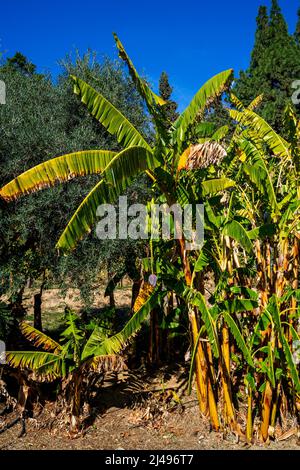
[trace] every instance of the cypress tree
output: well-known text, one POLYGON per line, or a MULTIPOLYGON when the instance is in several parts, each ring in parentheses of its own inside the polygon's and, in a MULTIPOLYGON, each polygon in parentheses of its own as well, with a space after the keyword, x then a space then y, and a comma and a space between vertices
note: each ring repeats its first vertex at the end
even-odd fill
POLYGON ((269 19, 266 6, 260 6, 259 9, 258 15, 256 20, 257 24, 257 29, 255 37, 255 44, 252 52, 251 61, 251 67, 253 68, 257 66, 266 48, 269 47, 270 43, 269 30, 268 31, 269 19))
POLYGON ((298 20, 296 25, 295 36, 295 40, 298 46, 300 46, 300 8, 299 8, 297 13, 298 17, 298 20))
MULTIPOLYGON (((273 0, 269 18, 266 7, 260 7, 257 19, 257 27, 254 46, 251 59, 250 65, 247 71, 240 73, 240 76, 235 85, 234 91, 244 104, 247 105, 257 96, 262 93, 264 94, 264 100, 259 111, 262 116, 279 132, 282 130, 283 115, 285 107, 290 100, 293 93, 292 83, 296 80, 300 80, 300 61, 299 46, 297 43, 296 35, 289 35, 287 25, 280 8, 277 0, 273 0)), ((300 21, 299 23, 299 33, 300 31, 300 21)))
POLYGON ((160 96, 163 100, 167 102, 164 106, 164 110, 166 121, 171 122, 171 123, 175 121, 179 115, 177 112, 177 108, 178 106, 176 102, 171 99, 171 97, 173 90, 169 82, 168 76, 166 72, 162 72, 160 77, 159 84, 159 92, 160 96))
POLYGON ((284 35, 288 35, 288 28, 284 18, 282 14, 277 0, 272 0, 272 3, 270 15, 270 27, 271 35, 277 36, 284 35))

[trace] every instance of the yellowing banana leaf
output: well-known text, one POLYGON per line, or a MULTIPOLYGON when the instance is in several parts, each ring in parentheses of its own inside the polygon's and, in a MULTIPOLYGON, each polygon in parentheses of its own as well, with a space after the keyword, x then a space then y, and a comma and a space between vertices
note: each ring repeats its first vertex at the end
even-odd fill
POLYGON ((37 347, 42 346, 44 350, 49 351, 56 353, 61 352, 62 348, 59 343, 54 340, 45 334, 23 321, 20 324, 20 329, 23 335, 37 347))
POLYGON ((234 93, 230 93, 230 100, 231 102, 239 111, 243 111, 245 107, 244 105, 238 98, 234 93))
POLYGON ((52 186, 56 183, 68 181, 75 177, 101 173, 116 154, 116 152, 101 150, 87 150, 64 155, 44 162, 28 170, 3 187, 0 191, 0 196, 7 201, 15 199, 20 196, 35 191, 52 186))
POLYGON ((120 372, 127 369, 126 365, 123 358, 119 355, 99 355, 92 358, 86 361, 85 366, 86 370, 92 370, 98 373, 116 372, 120 372))
POLYGON ((178 172, 186 168, 186 165, 189 154, 190 154, 191 146, 189 146, 182 154, 179 159, 178 163, 177 172, 178 172))
POLYGON ((230 116, 236 121, 244 126, 247 126, 255 131, 257 134, 258 139, 262 139, 272 152, 276 156, 288 159, 291 159, 290 150, 290 145, 281 136, 277 134, 271 126, 262 118, 252 111, 246 109, 242 112, 237 111, 232 109, 228 109, 230 116))
POLYGON ((28 369, 33 371, 44 379, 47 380, 53 380, 64 375, 63 362, 62 357, 53 353, 46 352, 28 351, 7 351, 6 354, 6 361, 8 365, 15 368, 28 369))
POLYGON ((248 105, 247 109, 251 111, 253 111, 262 103, 264 96, 262 93, 252 100, 252 102, 248 105))
POLYGON ((249 111, 253 111, 260 105, 263 100, 263 94, 258 95, 257 97, 252 100, 250 104, 246 107, 233 93, 230 93, 230 100, 235 106, 239 111, 243 111, 245 108, 249 110, 249 111))
POLYGON ((275 215, 279 213, 279 208, 274 188, 271 177, 269 173, 263 156, 256 146, 252 142, 248 140, 243 138, 239 138, 237 142, 238 146, 246 156, 246 161, 248 158, 249 164, 245 163, 243 167, 245 172, 256 186, 261 193, 266 193, 269 199, 269 202, 274 211, 275 215))
POLYGON ((144 282, 144 283, 141 287, 138 295, 135 301, 133 308, 134 313, 136 313, 144 304, 148 299, 154 290, 154 287, 150 284, 148 282, 144 282))

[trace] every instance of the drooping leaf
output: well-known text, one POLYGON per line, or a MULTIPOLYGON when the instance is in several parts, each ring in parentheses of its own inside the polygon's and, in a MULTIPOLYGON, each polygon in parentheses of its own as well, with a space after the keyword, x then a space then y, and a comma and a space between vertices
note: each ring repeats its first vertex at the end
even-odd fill
POLYGON ((200 292, 190 288, 186 288, 184 296, 187 302, 199 309, 200 313, 205 325, 207 333, 213 353, 216 358, 220 357, 219 356, 219 344, 216 330, 216 326, 214 321, 206 305, 206 302, 203 296, 200 292))
POLYGON ((190 195, 187 189, 182 183, 177 184, 175 191, 177 204, 178 203, 183 208, 190 203, 190 195))
POLYGON ((207 196, 208 194, 213 195, 217 194, 219 192, 232 187, 235 186, 235 182, 232 180, 228 178, 224 177, 225 178, 213 179, 201 182, 203 196, 207 196))
POLYGON ((134 313, 136 313, 145 303, 151 295, 154 290, 154 287, 150 284, 148 282, 144 282, 140 289, 139 293, 135 301, 133 308, 134 313))
POLYGON ((209 263, 209 259, 202 249, 199 255, 194 266, 194 271, 197 272, 201 272, 209 263))
POLYGON ((242 352, 248 364, 252 367, 254 367, 253 359, 252 358, 250 349, 247 346, 243 336, 241 332, 233 318, 229 313, 225 312, 223 312, 223 316, 225 321, 230 329, 231 332, 236 341, 238 346, 242 352))
POLYGON ((215 227, 219 229, 221 225, 222 218, 219 216, 215 215, 213 208, 211 206, 208 201, 205 201, 205 218, 215 227))
POLYGON ((245 153, 250 162, 250 163, 244 164, 244 169, 245 173, 249 176, 250 180, 256 185, 260 192, 267 195, 269 199, 270 204, 276 214, 279 212, 279 209, 272 181, 272 179, 268 170, 262 154, 254 144, 248 140, 241 137, 238 141, 238 145, 245 153))
POLYGON ((225 138, 229 131, 229 127, 226 125, 224 125, 216 130, 211 137, 211 140, 218 142, 219 142, 225 138))
POLYGON ((244 286, 232 286, 229 291, 235 294, 241 294, 248 297, 251 300, 257 301, 259 296, 258 295, 257 291, 244 286))
POLYGON ((123 278, 127 273, 127 271, 125 267, 121 270, 115 274, 113 276, 108 282, 106 288, 105 287, 104 297, 107 297, 113 293, 117 286, 121 281, 123 278))
POLYGON ((194 371, 195 359, 198 349, 198 345, 200 338, 203 333, 204 328, 202 327, 199 332, 196 339, 194 344, 193 345, 193 351, 192 351, 190 367, 189 372, 188 389, 187 391, 189 396, 191 394, 192 384, 193 373, 194 371))
POLYGON ((215 128, 216 128, 215 124, 211 122, 207 122, 205 121, 198 124, 197 125, 195 130, 195 134, 197 138, 197 139, 201 139, 210 138, 213 134, 215 132, 215 128))
POLYGON ((261 226, 251 230, 247 232, 248 235, 251 240, 260 239, 264 239, 267 237, 272 237, 276 231, 276 225, 274 224, 265 224, 261 226))
POLYGON ((283 334, 282 338, 282 342, 286 360, 295 388, 298 393, 300 393, 300 383, 298 370, 293 358, 293 354, 291 350, 290 346, 285 336, 283 334))
POLYGON ((223 235, 228 236, 233 239, 237 242, 249 253, 253 251, 253 248, 252 243, 245 229, 238 221, 234 220, 233 220, 231 221, 230 221, 224 226, 222 231, 223 235))
POLYGON ((23 335, 37 347, 42 347, 44 350, 53 352, 54 353, 58 353, 62 349, 60 344, 45 334, 23 321, 19 326, 21 331, 23 335))
POLYGON ((281 324, 280 314, 278 306, 278 300, 274 294, 270 299, 268 304, 267 309, 269 313, 272 317, 278 333, 280 341, 282 345, 287 365, 296 390, 299 394, 300 390, 300 382, 299 375, 296 364, 293 359, 293 354, 291 350, 288 342, 283 331, 282 322, 281 324))
POLYGON ((130 147, 117 154, 110 162, 103 173, 103 179, 97 184, 83 201, 72 217, 57 243, 57 248, 63 251, 72 250, 85 234, 89 232, 96 219, 98 206, 104 203, 113 203, 125 190, 132 181, 132 178, 141 172, 154 167, 159 164, 151 152, 142 147, 130 147))
POLYGON ((7 201, 17 198, 18 196, 52 186, 56 183, 68 181, 76 177, 101 173, 116 154, 116 152, 101 150, 88 150, 86 151, 76 152, 51 159, 36 166, 25 172, 3 187, 0 191, 0 196, 7 201))
POLYGON ((252 311, 259 306, 258 305, 257 299, 251 299, 235 298, 232 300, 226 300, 220 303, 221 307, 223 304, 226 308, 228 312, 233 313, 252 311))
POLYGON ((242 112, 237 111, 232 109, 228 109, 229 114, 234 120, 238 122, 244 126, 247 126, 256 132, 257 138, 263 140, 275 156, 290 159, 290 145, 280 136, 279 136, 265 120, 252 111, 246 109, 242 112))
POLYGON ((265 308, 261 313, 256 323, 252 334, 250 340, 250 349, 255 345, 256 345, 260 344, 261 338, 261 332, 267 329, 267 328, 270 324, 271 320, 270 319, 270 315, 267 308, 265 308))
POLYGON ((188 157, 190 153, 190 147, 188 147, 182 154, 179 159, 177 167, 177 170, 178 172, 184 169, 186 169, 186 165, 188 157))
POLYGON ((63 361, 61 356, 53 353, 43 352, 21 351, 6 351, 6 361, 11 367, 24 369, 28 369, 33 371, 40 377, 46 380, 53 380, 63 375, 63 361))

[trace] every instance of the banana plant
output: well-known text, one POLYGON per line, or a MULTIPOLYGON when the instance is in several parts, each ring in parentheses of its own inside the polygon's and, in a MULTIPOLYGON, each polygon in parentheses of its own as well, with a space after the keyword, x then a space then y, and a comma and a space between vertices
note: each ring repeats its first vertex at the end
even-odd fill
POLYGON ((276 381, 271 369, 271 358, 278 354, 278 344, 285 344, 285 349, 288 355, 288 342, 291 349, 292 338, 297 332, 297 295, 299 272, 299 235, 300 231, 299 216, 299 155, 297 145, 298 122, 292 109, 288 107, 286 114, 286 121, 290 130, 287 140, 278 135, 253 109, 245 108, 234 96, 233 101, 238 110, 230 109, 229 114, 237 124, 228 152, 231 156, 228 168, 228 176, 235 174, 236 185, 229 204, 229 218, 238 217, 244 228, 239 234, 233 232, 228 235, 242 246, 244 241, 244 253, 236 253, 236 272, 233 278, 243 278, 243 284, 258 290, 260 314, 272 305, 272 315, 277 317, 283 313, 283 322, 277 321, 274 328, 269 323, 265 328, 264 334, 261 338, 262 348, 259 353, 267 353, 267 360, 260 356, 266 375, 266 379, 258 390, 262 393, 262 412, 261 435, 264 442, 269 438, 269 433, 274 427, 278 404, 287 401, 286 394, 297 392, 297 372, 290 361, 288 370, 293 370, 292 388, 282 386, 283 377, 275 373, 276 381), (252 248, 246 257, 246 245, 252 248), (276 309, 272 300, 275 295, 277 300, 276 309))
MULTIPOLYGON (((187 202, 184 198, 184 189, 180 172, 175 173, 182 154, 193 149, 194 144, 202 146, 197 148, 198 153, 205 153, 206 159, 213 164, 215 147, 209 147, 210 142, 201 142, 197 126, 204 118, 213 101, 221 96, 229 87, 233 77, 232 69, 221 72, 206 82, 196 94, 188 106, 173 124, 165 127, 163 109, 164 103, 138 74, 118 37, 114 35, 119 54, 128 67, 129 73, 153 120, 155 135, 154 143, 149 142, 128 120, 124 115, 99 92, 78 77, 72 76, 75 92, 94 118, 100 122, 116 139, 123 148, 119 153, 105 150, 88 150, 69 154, 44 162, 20 175, 0 190, 0 196, 8 202, 25 194, 60 183, 66 182, 76 177, 99 173, 99 181, 83 201, 72 217, 57 243, 57 248, 63 253, 75 248, 76 244, 90 231, 96 219, 97 208, 100 204, 114 202, 138 174, 145 171, 155 187, 163 195, 170 206, 178 201, 183 205, 187 202)), ((178 243, 179 255, 181 259, 187 286, 191 281, 191 271, 183 237, 178 243)), ((208 192, 217 192, 234 183, 217 179, 211 182, 202 182, 202 187, 206 184, 208 192)), ((196 340, 198 333, 197 307, 193 307, 188 310, 193 338, 196 340)), ((206 360, 199 347, 199 362, 206 363, 206 360)), ((196 367, 197 383, 201 382, 201 371, 196 367)), ((224 128, 215 139, 214 145, 217 146, 224 128)), ((222 158, 224 152, 219 148, 218 158, 222 158)), ((95 342, 102 340, 95 335, 95 342)), ((219 428, 218 424, 214 424, 215 429, 219 428)))
MULTIPOLYGON (((289 402, 292 413, 299 408, 299 364, 294 361, 294 344, 299 342, 299 287, 300 217, 299 158, 300 124, 291 106, 286 109, 285 124, 287 130, 285 139, 254 111, 264 97, 258 96, 247 108, 231 93, 232 106, 228 111, 228 117, 234 121, 235 128, 228 145, 229 126, 218 128, 205 120, 210 104, 229 88, 233 70, 224 71, 207 81, 176 121, 166 126, 164 122, 164 103, 138 74, 119 39, 114 35, 121 59, 125 61, 131 77, 153 120, 154 138, 147 140, 104 96, 78 77, 73 77, 74 91, 92 115, 115 137, 123 150, 116 152, 105 150, 87 150, 58 157, 28 170, 0 189, 0 196, 8 202, 22 195, 85 175, 99 174, 99 181, 78 208, 56 244, 60 252, 69 252, 91 230, 100 204, 115 201, 138 174, 145 172, 152 183, 154 197, 170 205, 178 203, 182 206, 204 202, 205 212, 205 241, 200 251, 185 251, 185 233, 180 240, 158 244, 155 250, 150 242, 151 257, 148 272, 155 276, 155 284, 145 281, 133 309, 134 314, 121 332, 109 338, 103 338, 102 332, 96 328, 83 346, 79 335, 71 341, 74 371, 82 364, 111 355, 118 355, 125 347, 150 312, 158 305, 162 305, 167 292, 173 293, 186 307, 193 347, 190 377, 195 372, 197 393, 201 414, 209 416, 214 430, 229 427, 239 434, 243 434, 236 410, 235 381, 243 381, 248 405, 246 435, 250 442, 253 437, 253 406, 261 411, 260 433, 263 441, 267 440, 279 414, 283 416, 289 402), (213 276, 214 286, 207 299, 204 280, 207 273, 213 276)), ((16 353, 15 365, 28 366, 47 375, 48 358, 31 360, 30 354, 21 361, 22 353, 16 353)), ((57 371, 62 352, 54 348, 41 354, 54 354, 57 371)))
MULTIPOLYGON (((261 412, 261 438, 266 441, 278 415, 278 406, 288 401, 285 395, 292 396, 297 409, 297 386, 299 370, 286 360, 284 369, 278 366, 274 381, 270 361, 279 355, 276 341, 284 344, 288 359, 292 354, 292 340, 298 336, 298 318, 299 240, 299 124, 292 109, 288 109, 286 118, 290 131, 288 141, 276 133, 254 110, 263 97, 258 97, 247 109, 236 97, 232 96, 232 102, 238 109, 228 109, 229 115, 235 120, 236 127, 222 164, 209 170, 224 182, 235 180, 234 184, 224 185, 221 196, 205 193, 205 222, 206 234, 204 247, 193 262, 194 271, 190 278, 203 286, 201 275, 207 269, 212 269, 216 286, 210 300, 213 306, 209 311, 211 319, 211 327, 203 323, 196 342, 204 341, 207 333, 216 360, 217 356, 216 345, 219 352, 219 373, 221 378, 224 407, 224 422, 236 431, 240 432, 233 403, 231 375, 239 350, 247 364, 244 377, 248 394, 247 439, 252 440, 253 428, 252 416, 253 392, 262 397, 261 412), (252 348, 243 339, 252 334, 260 322, 258 318, 272 302, 273 294, 278 300, 278 307, 283 320, 273 329, 266 324, 259 341, 260 367, 255 368, 252 348), (233 298, 239 288, 256 294, 256 298, 233 298), (283 378, 292 374, 291 387, 283 386, 283 378), (254 380, 254 371, 260 377, 258 381, 254 380)), ((200 194, 204 189, 199 182, 203 169, 199 165, 191 174, 188 162, 190 151, 179 160, 179 170, 186 169, 188 174, 185 184, 186 193, 200 194)), ((197 356, 194 348, 193 364, 197 365, 197 356)), ((202 131, 211 132, 209 128, 202 127, 202 131)), ((219 149, 215 145, 214 154, 218 154, 219 149)), ((208 142, 207 133, 202 142, 208 142)), ((215 396, 218 388, 215 383, 215 396)), ((202 375, 207 375, 207 368, 202 375)))
POLYGON ((42 351, 35 350, 29 351, 6 351, 6 363, 14 368, 25 369, 33 372, 33 378, 44 381, 53 381, 58 379, 61 381, 64 398, 70 411, 70 432, 77 433, 80 429, 80 417, 83 404, 83 399, 87 396, 92 375, 113 371, 117 372, 126 369, 123 352, 128 343, 141 327, 143 322, 157 301, 155 297, 163 294, 153 291, 142 303, 121 331, 110 337, 106 336, 103 329, 96 325, 91 334, 87 336, 87 329, 81 324, 77 315, 68 310, 66 320, 67 328, 63 331, 59 342, 36 329, 25 322, 20 322, 20 329, 25 338, 29 340, 36 349, 41 347, 42 351))

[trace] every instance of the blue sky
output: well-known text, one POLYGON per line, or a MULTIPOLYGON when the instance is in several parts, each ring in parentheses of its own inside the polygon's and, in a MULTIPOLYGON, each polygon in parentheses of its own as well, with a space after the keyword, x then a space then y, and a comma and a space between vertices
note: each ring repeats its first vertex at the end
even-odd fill
MULTIPOLYGON (((5 51, 7 55, 13 55, 18 49, 38 66, 38 71, 49 71, 55 77, 59 71, 58 60, 76 48, 82 53, 89 48, 97 51, 99 55, 106 54, 112 57, 117 56, 112 35, 112 30, 117 33, 140 73, 144 73, 156 88, 161 70, 166 70, 174 87, 174 96, 180 104, 181 109, 188 104, 193 95, 206 79, 224 69, 233 68, 237 76, 239 70, 247 67, 254 39, 256 14, 260 4, 270 5, 272 0, 184 0, 180 1, 174 0, 82 0, 0 0, 0 50, 5 51)), ((280 4, 289 26, 290 31, 294 31, 300 0, 280 0, 280 4)))

